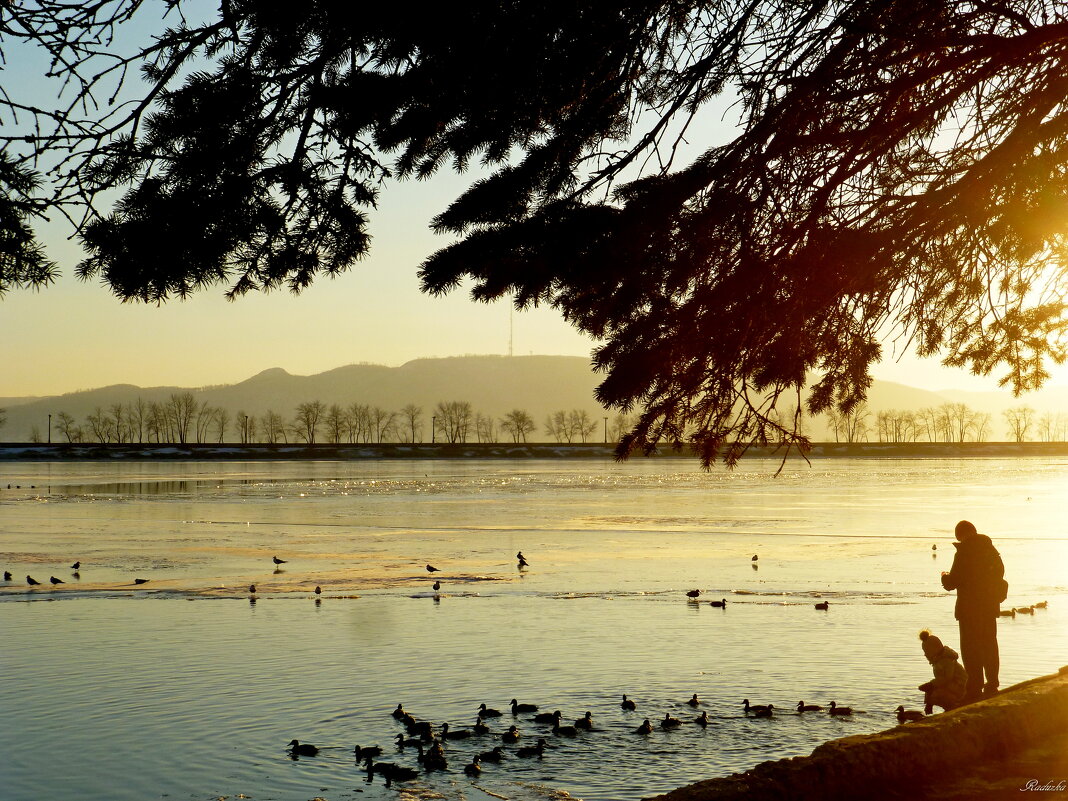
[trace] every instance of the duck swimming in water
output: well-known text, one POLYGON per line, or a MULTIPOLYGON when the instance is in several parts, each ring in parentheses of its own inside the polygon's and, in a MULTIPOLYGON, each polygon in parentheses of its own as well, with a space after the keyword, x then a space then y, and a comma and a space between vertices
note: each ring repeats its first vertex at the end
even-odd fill
POLYGON ((506 732, 502 734, 502 741, 506 743, 516 743, 520 739, 521 735, 518 729, 515 725, 511 725, 506 732))
POLYGON ((904 723, 910 721, 916 721, 923 720, 925 716, 922 711, 914 710, 905 710, 902 704, 895 711, 899 723, 904 723))
POLYGON ((695 723, 703 727, 707 727, 708 723, 707 711, 702 711, 701 715, 700 715, 695 719, 695 723))
POLYGON ((748 698, 743 699, 744 713, 755 713, 759 711, 766 710, 769 705, 751 705, 748 698))
POLYGON ((526 703, 520 704, 514 697, 510 702, 512 714, 515 715, 522 712, 533 712, 538 709, 538 705, 526 703))
POLYGON ((662 728, 667 729, 673 728, 681 726, 681 721, 670 716, 670 713, 665 713, 665 717, 660 724, 662 728))
POLYGON ((587 711, 584 717, 576 720, 574 723, 574 727, 588 730, 593 730, 592 711, 587 711))
POLYGON ((829 609, 829 602, 823 601, 824 602, 816 603, 814 606, 815 609, 825 611, 829 609))
POLYGON ((846 716, 854 714, 852 708, 848 707, 839 707, 834 700, 830 702, 829 714, 837 716, 846 716))
POLYGON ((487 708, 487 704, 481 703, 477 715, 482 718, 497 717, 503 715, 498 709, 487 708))
POLYGON ((754 717, 761 718, 769 718, 773 717, 774 704, 769 704, 766 708, 756 709, 753 711, 754 717))
POLYGON ((481 774, 482 770, 479 757, 475 755, 470 763, 464 767, 464 773, 469 776, 476 777, 481 774))
POLYGON ((621 707, 623 710, 632 711, 636 710, 636 705, 634 701, 629 699, 626 694, 623 694, 622 697, 621 707))
POLYGON ((645 719, 641 725, 635 730, 635 733, 640 734, 652 734, 653 728, 649 719, 645 719))
POLYGON ((539 713, 534 716, 533 720, 538 723, 558 724, 562 716, 561 710, 557 710, 551 713, 539 713))
POLYGON ((712 607, 721 608, 725 609, 726 603, 726 599, 722 599, 719 601, 711 601, 710 604, 712 607))
POLYGON ((693 707, 699 706, 701 702, 700 702, 696 693, 694 693, 690 699, 686 703, 693 707))
POLYGON ((489 751, 480 753, 478 756, 481 761, 486 762, 486 761, 498 763, 502 761, 503 757, 503 750, 502 746, 496 746, 489 751))
POLYGON ((313 756, 318 754, 319 750, 316 746, 306 743, 300 743, 298 740, 294 739, 289 744, 289 748, 292 754, 303 756, 313 756))
POLYGON ((378 756, 382 755, 382 748, 378 746, 371 746, 362 748, 357 745, 354 748, 354 753, 358 761, 359 760, 363 760, 369 757, 378 756))
POLYGON ((543 738, 539 738, 535 746, 522 747, 516 751, 518 757, 542 757, 546 742, 543 738))
POLYGON ((818 705, 806 705, 803 701, 799 701, 796 708, 798 713, 809 711, 822 711, 823 707, 818 705))

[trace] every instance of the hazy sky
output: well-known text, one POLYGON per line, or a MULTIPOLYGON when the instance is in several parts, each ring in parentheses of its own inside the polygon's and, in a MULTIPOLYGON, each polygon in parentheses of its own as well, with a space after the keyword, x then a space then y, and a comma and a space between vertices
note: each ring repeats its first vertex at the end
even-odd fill
MULTIPOLYGON (((0 396, 49 395, 112 384, 199 386, 240 381, 266 368, 281 367, 294 374, 311 374, 359 361, 398 365, 416 357, 508 353, 510 304, 474 304, 462 289, 443 299, 421 295, 415 271, 423 258, 451 240, 431 234, 427 221, 447 206, 474 176, 441 175, 425 183, 391 184, 381 195, 379 210, 371 212, 372 251, 366 259, 340 279, 320 279, 298 297, 284 291, 226 302, 222 287, 205 291, 189 301, 173 301, 160 307, 118 302, 102 284, 78 282, 71 274, 82 253, 65 225, 54 222, 39 229, 51 257, 63 267, 64 276, 54 285, 39 292, 13 291, 0 300, 0 342, 3 348, 0 396)), ((573 330, 550 308, 514 313, 514 354, 589 355, 594 343, 573 330)), ((908 356, 900 362, 887 362, 877 368, 876 377, 930 389, 996 390, 995 378, 982 379, 908 356)), ((690 129, 693 155, 729 132, 714 115, 710 123, 690 129)), ((0 70, 0 80, 11 86, 31 62, 13 60, 0 70)), ((1051 383, 1068 385, 1068 369, 1059 369, 1051 383)), ((22 75, 24 86, 37 83, 31 73, 22 75)))

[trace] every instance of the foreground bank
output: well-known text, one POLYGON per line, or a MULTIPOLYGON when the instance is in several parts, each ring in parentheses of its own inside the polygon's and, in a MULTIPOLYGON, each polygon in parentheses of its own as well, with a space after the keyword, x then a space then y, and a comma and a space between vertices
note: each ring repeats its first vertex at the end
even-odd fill
POLYGON ((879 733, 837 739, 817 747, 810 756, 766 762, 744 773, 696 783, 656 797, 654 801, 819 801, 918 799, 937 801, 1021 799, 1036 791, 1040 797, 1068 799, 1068 665, 1058 673, 1018 684, 988 700, 879 733))

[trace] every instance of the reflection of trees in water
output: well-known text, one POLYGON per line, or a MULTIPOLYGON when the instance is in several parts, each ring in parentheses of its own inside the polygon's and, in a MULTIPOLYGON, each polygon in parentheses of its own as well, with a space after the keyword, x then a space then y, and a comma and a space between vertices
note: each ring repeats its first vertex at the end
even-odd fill
POLYGON ((263 484, 263 480, 241 479, 233 479, 219 480, 193 480, 118 482, 71 485, 50 490, 58 494, 71 495, 128 495, 132 496, 186 494, 198 494, 215 490, 223 486, 250 486, 263 484))

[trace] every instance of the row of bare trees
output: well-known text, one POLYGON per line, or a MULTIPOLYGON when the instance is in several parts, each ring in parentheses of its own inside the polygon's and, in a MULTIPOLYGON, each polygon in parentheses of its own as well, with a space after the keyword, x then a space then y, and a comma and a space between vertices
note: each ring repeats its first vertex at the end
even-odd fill
MULTIPOLYGON (((827 414, 828 427, 836 442, 854 442, 875 441, 889 443, 901 443, 921 441, 938 442, 986 442, 991 434, 992 414, 971 409, 965 403, 948 403, 935 407, 925 407, 915 411, 892 409, 880 411, 873 416, 866 403, 860 403, 848 413, 833 411, 827 414)), ((1023 442, 1037 439, 1046 442, 1060 442, 1068 440, 1068 414, 1047 412, 1040 415, 1031 407, 1022 405, 1006 409, 1002 412, 1009 440, 1023 442)))
MULTIPOLYGON (((80 423, 63 410, 54 417, 58 437, 68 442, 133 443, 225 443, 230 435, 241 443, 322 443, 445 442, 452 443, 509 441, 524 444, 537 429, 531 414, 516 408, 499 419, 475 411, 467 401, 441 401, 431 410, 428 436, 426 415, 421 407, 410 403, 397 412, 366 404, 326 404, 317 400, 299 404, 289 418, 271 409, 257 415, 240 410, 232 415, 228 410, 197 401, 192 393, 174 393, 165 401, 146 402, 142 397, 128 403, 96 408, 80 423)), ((587 441, 597 425, 587 411, 556 412, 547 419, 547 433, 560 441, 587 441)), ((616 440, 628 428, 629 420, 619 415, 611 429, 616 440)), ((31 440, 41 441, 40 430, 34 427, 31 440)))

